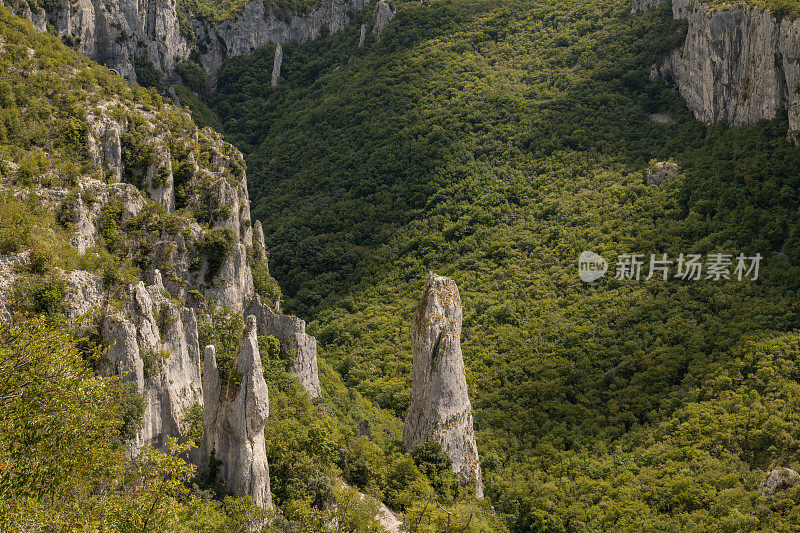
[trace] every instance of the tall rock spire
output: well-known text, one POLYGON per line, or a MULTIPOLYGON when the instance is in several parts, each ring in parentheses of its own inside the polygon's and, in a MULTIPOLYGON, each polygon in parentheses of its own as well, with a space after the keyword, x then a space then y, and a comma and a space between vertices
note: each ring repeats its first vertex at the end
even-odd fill
POLYGON ((221 383, 213 345, 205 348, 205 368, 203 377, 204 397, 204 430, 203 455, 207 460, 214 452, 214 457, 219 463, 214 482, 236 496, 250 495, 256 505, 266 509, 272 508, 269 470, 265 448, 264 428, 269 414, 268 390, 263 374, 258 347, 255 316, 248 316, 241 343, 234 365, 237 375, 233 385, 221 383))
POLYGON ((430 272, 412 321, 412 347, 413 351, 412 396, 404 424, 403 443, 405 450, 410 451, 429 440, 436 440, 441 444, 443 452, 451 458, 453 470, 464 484, 474 479, 476 483, 476 496, 482 497, 483 493, 479 458, 474 434, 471 404, 468 395, 464 364, 460 344, 462 321, 462 304, 456 283, 451 279, 430 272))

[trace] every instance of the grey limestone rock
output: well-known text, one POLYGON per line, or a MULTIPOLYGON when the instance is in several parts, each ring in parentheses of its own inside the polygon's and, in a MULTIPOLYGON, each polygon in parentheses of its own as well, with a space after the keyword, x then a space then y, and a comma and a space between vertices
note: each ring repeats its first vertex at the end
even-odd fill
POLYGON ((213 345, 206 347, 203 383, 205 395, 203 456, 208 460, 212 453, 220 465, 215 482, 225 490, 237 495, 250 495, 255 504, 266 509, 272 508, 269 471, 265 449, 264 430, 269 413, 268 389, 263 374, 258 347, 256 321, 254 317, 248 316, 242 336, 242 341, 235 360, 235 368, 241 379, 237 387, 221 384, 213 345))
POLYGON ((429 440, 436 440, 441 444, 443 452, 451 458, 453 470, 464 484, 474 480, 476 484, 476 496, 483 497, 481 473, 477 446, 474 434, 472 409, 468 394, 463 358, 460 345, 462 318, 462 304, 456 283, 450 278, 429 273, 413 318, 412 329, 413 368, 412 373, 412 396, 403 427, 403 445, 408 452, 429 440))

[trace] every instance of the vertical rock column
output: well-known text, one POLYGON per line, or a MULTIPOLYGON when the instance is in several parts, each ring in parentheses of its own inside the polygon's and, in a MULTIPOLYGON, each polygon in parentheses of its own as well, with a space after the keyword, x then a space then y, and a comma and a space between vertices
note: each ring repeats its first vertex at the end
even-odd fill
POLYGON ((257 342, 256 319, 248 315, 241 343, 235 362, 235 368, 241 377, 238 386, 227 386, 221 383, 213 345, 206 347, 203 381, 204 395, 204 428, 203 457, 207 461, 212 453, 218 462, 215 483, 226 491, 238 496, 250 495, 255 504, 265 509, 272 508, 269 471, 265 448, 264 428, 269 414, 268 390, 263 374, 257 342))
POLYGON ((477 446, 474 435, 471 405, 468 395, 464 364, 460 344, 462 321, 462 306, 458 289, 455 282, 449 278, 430 273, 413 317, 412 328, 413 368, 412 375, 412 396, 404 424, 403 437, 404 448, 409 452, 429 440, 436 440, 441 444, 443 452, 451 458, 453 470, 463 484, 476 480, 476 497, 483 497, 481 474, 477 446))
POLYGON ((282 48, 281 44, 279 42, 276 46, 273 63, 273 68, 271 78, 271 87, 276 88, 279 82, 283 55, 282 48))

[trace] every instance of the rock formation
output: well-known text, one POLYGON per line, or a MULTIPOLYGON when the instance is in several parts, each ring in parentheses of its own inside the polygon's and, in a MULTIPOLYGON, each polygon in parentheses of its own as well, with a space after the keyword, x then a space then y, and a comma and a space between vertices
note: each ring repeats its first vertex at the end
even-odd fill
POLYGON ((462 306, 458 289, 454 280, 430 272, 412 321, 412 339, 413 361, 411 402, 406 415, 403 431, 403 445, 408 452, 427 441, 434 439, 442 445, 442 450, 451 458, 453 470, 464 484, 474 480, 476 484, 476 495, 481 498, 483 494, 479 457, 473 429, 472 409, 468 394, 463 358, 460 345, 462 318, 462 306))
POLYGON ((276 88, 278 84, 280 76, 281 71, 281 67, 283 55, 282 47, 279 42, 276 46, 273 63, 273 66, 271 78, 271 87, 276 88))
MULTIPOLYGON (((200 314, 224 305, 238 314, 252 306, 265 331, 278 337, 285 356, 294 358, 294 373, 312 396, 320 396, 315 339, 306 334, 303 320, 279 314, 278 301, 261 303, 254 286, 250 262, 268 260, 262 225, 252 226, 243 156, 211 129, 197 130, 180 110, 152 111, 123 99, 102 103, 87 112, 86 145, 94 168, 68 189, 41 187, 15 193, 36 195, 40 204, 74 231, 70 242, 78 251, 94 255, 93 246, 110 246, 106 252, 133 258, 136 271, 74 270, 62 273, 67 290, 65 301, 70 323, 78 330, 99 336, 108 349, 104 370, 134 384, 145 400, 143 423, 129 444, 129 453, 136 454, 144 445, 165 449, 170 436, 185 442, 196 428, 194 414, 208 406, 208 450, 225 463, 219 478, 233 494, 250 494, 262 507, 271 505, 262 431, 268 410, 266 390, 255 339, 257 319, 251 316, 236 365, 243 378, 237 393, 220 399, 211 382, 204 391, 198 329, 200 314), (146 158, 131 158, 132 152, 152 154, 146 158)), ((28 252, 0 256, 0 319, 11 318, 5 303, 29 258, 28 252)), ((188 458, 201 466, 209 464, 201 449, 192 451, 188 458)), ((206 379, 213 378, 216 367, 213 353, 206 363, 206 379)))
POLYGON ((646 171, 645 180, 648 185, 659 186, 663 183, 677 176, 679 171, 679 165, 670 161, 660 161, 651 165, 646 171))
POLYGON ((636 14, 644 12, 659 6, 667 2, 669 0, 633 0, 631 7, 631 13, 636 14))
POLYGON ((45 31, 48 22, 63 40, 85 55, 132 81, 136 81, 136 61, 150 63, 170 80, 177 80, 176 67, 181 60, 187 59, 195 43, 200 43, 198 61, 208 74, 213 87, 217 72, 224 59, 248 54, 270 43, 302 42, 317 38, 325 32, 331 34, 341 31, 349 22, 351 14, 367 6, 370 0, 339 0, 321 1, 317 7, 303 15, 287 14, 273 4, 258 0, 247 1, 240 13, 231 19, 217 24, 205 19, 191 16, 179 22, 178 3, 174 0, 152 0, 145 2, 130 0, 103 3, 90 0, 57 0, 45 4, 45 10, 22 1, 17 13, 33 22, 39 31, 45 31))
POLYGON ((377 39, 379 39, 381 34, 394 16, 394 12, 386 0, 379 0, 377 6, 374 25, 372 31, 373 36, 377 39))
POLYGON ((258 347, 256 321, 254 317, 248 316, 239 350, 236 356, 234 367, 237 375, 225 383, 221 383, 213 345, 206 347, 203 386, 205 395, 203 457, 210 459, 212 454, 217 462, 215 481, 223 490, 238 495, 250 495, 256 505, 266 509, 272 508, 269 472, 265 447, 264 429, 269 413, 268 389, 264 379, 258 347))
POLYGON ((318 372, 316 339, 305 332, 305 322, 297 317, 275 313, 269 306, 262 303, 260 297, 256 295, 247 309, 247 314, 255 316, 259 331, 277 337, 281 348, 281 356, 292 361, 292 372, 313 399, 321 396, 321 389, 318 372))
MULTIPOLYGON (((164 297, 164 288, 159 274, 152 286, 146 287, 142 281, 133 287, 130 301, 122 312, 108 312, 103 319, 101 333, 110 345, 108 357, 114 371, 124 375, 125 379, 135 382, 145 398, 144 424, 133 442, 135 450, 144 446, 165 447, 169 436, 185 440, 183 425, 188 410, 194 403, 202 406, 203 397, 200 379, 200 357, 198 343, 197 325, 194 309, 180 308, 164 297)), ((93 295, 103 295, 102 288, 96 289, 101 282, 87 273, 72 272, 74 285, 81 287, 80 298, 87 298, 87 285, 93 295)))
POLYGON ((360 48, 364 46, 366 38, 367 26, 366 24, 362 24, 360 30, 360 34, 358 47, 360 48))
MULTIPOLYGON (((684 45, 672 53, 662 64, 655 67, 655 72, 675 86, 696 118, 706 123, 723 121, 733 125, 747 124, 775 117, 780 110, 785 108, 788 113, 790 138, 797 143, 800 127, 800 21, 784 17, 780 18, 768 10, 753 7, 739 6, 718 9, 699 2, 687 0, 673 0, 672 9, 674 19, 687 19, 688 29, 684 45)), ((636 0, 631 7, 635 13, 655 3, 648 0, 636 0)))
POLYGON ((782 491, 795 486, 800 482, 800 474, 791 469, 782 467, 777 467, 765 474, 759 486, 759 492, 765 496, 772 496, 777 492, 782 491))

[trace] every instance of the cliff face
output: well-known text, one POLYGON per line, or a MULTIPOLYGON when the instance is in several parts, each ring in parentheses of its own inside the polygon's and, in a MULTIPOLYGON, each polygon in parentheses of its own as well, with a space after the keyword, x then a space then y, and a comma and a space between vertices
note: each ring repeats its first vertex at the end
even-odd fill
MULTIPOLYGON (((723 121, 733 125, 752 123, 762 119, 772 119, 783 107, 788 111, 789 137, 797 143, 800 126, 800 20, 778 19, 769 10, 747 7, 732 7, 725 10, 713 9, 701 3, 687 0, 674 0, 672 6, 674 19, 687 19, 688 29, 684 45, 673 53, 654 71, 675 85, 696 118, 707 123, 723 121)), ((641 2, 632 5, 635 11, 641 2)))
MULTIPOLYGON (((247 309, 261 318, 261 332, 276 335, 287 352, 296 354, 295 374, 314 397, 321 393, 317 372, 316 341, 305 333, 304 321, 280 314, 277 301, 262 301, 254 287, 252 268, 259 267, 265 276, 267 255, 260 223, 252 226, 242 154, 209 129, 198 130, 184 112, 164 104, 108 99, 91 107, 86 116, 84 167, 72 184, 15 186, 13 173, 0 184, 0 190, 21 198, 33 196, 41 207, 63 222, 65 237, 81 256, 80 266, 106 257, 120 268, 59 270, 46 274, 64 283, 67 293, 64 302, 71 324, 79 331, 93 331, 108 349, 104 370, 136 384, 145 401, 143 424, 129 445, 133 454, 144 446, 166 447, 169 436, 186 441, 194 431, 190 414, 206 410, 211 449, 218 450, 223 484, 235 494, 249 494, 264 508, 271 505, 263 431, 268 411, 268 399, 255 338, 255 317, 250 318, 235 365, 242 378, 239 396, 221 401, 217 392, 205 390, 201 370, 204 363, 199 346, 198 323, 211 309, 226 307, 240 315, 247 309)), ((30 250, 0 257, 0 319, 12 318, 6 306, 17 282, 30 274, 30 250)), ((208 466, 208 457, 195 450, 190 458, 202 467, 208 466)), ((205 364, 207 378, 216 363, 213 356, 205 364)))
POLYGON ((468 394, 463 358, 460 345, 462 318, 462 306, 458 289, 453 280, 430 272, 413 318, 412 327, 413 368, 412 373, 412 399, 407 412, 403 430, 403 444, 406 450, 410 451, 429 440, 437 440, 442 446, 442 450, 451 458, 453 471, 458 475, 462 483, 476 481, 476 495, 481 498, 483 494, 480 465, 473 427, 472 409, 468 394))
POLYGON ((213 85, 217 72, 225 58, 246 55, 261 47, 271 43, 302 42, 320 37, 323 32, 334 34, 343 29, 349 22, 351 13, 364 9, 369 4, 369 0, 334 0, 323 2, 316 8, 306 15, 284 15, 276 9, 266 9, 264 0, 254 0, 247 3, 242 13, 233 19, 213 26, 204 21, 195 19, 191 21, 198 40, 205 50, 200 55, 200 63, 209 75, 213 85))
POLYGON ((333 34, 341 30, 349 23, 351 14, 366 7, 370 0, 337 0, 325 1, 306 15, 286 15, 276 7, 266 8, 264 0, 253 0, 247 3, 242 12, 232 19, 218 24, 213 24, 205 19, 188 17, 182 28, 179 22, 178 0, 122 0, 112 3, 95 0, 63 0, 47 4, 45 11, 31 8, 25 3, 18 13, 32 21, 39 31, 45 31, 47 24, 51 25, 64 42, 73 46, 80 52, 132 81, 136 81, 134 58, 148 60, 169 79, 175 79, 175 69, 179 61, 188 58, 195 43, 198 58, 213 83, 219 68, 225 58, 244 55, 270 43, 301 42, 316 38, 325 33, 333 34), (193 35, 191 41, 185 35, 193 35))

